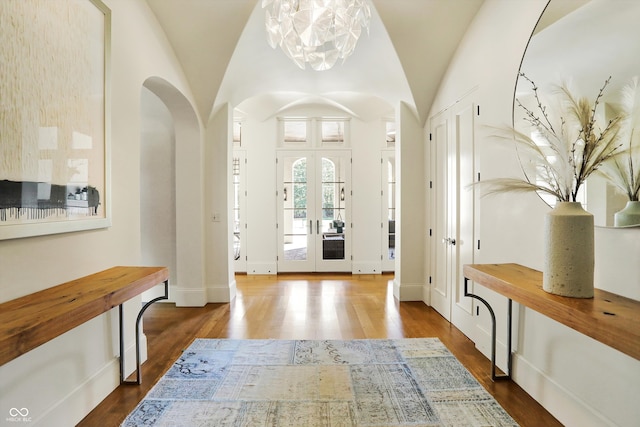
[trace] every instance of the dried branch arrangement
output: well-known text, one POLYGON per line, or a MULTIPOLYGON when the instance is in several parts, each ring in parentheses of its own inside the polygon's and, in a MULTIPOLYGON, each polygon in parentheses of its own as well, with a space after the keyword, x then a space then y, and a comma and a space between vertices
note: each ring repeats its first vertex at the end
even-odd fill
POLYGON ((487 188, 486 194, 514 191, 525 192, 539 192, 552 195, 559 201, 576 201, 579 190, 587 178, 605 162, 612 160, 621 148, 620 133, 624 115, 620 115, 601 125, 598 120, 598 110, 610 79, 606 80, 593 101, 583 97, 575 97, 564 84, 555 88, 554 94, 558 95, 556 108, 543 104, 535 83, 522 72, 519 76, 531 84, 536 105, 535 109, 530 109, 517 100, 517 105, 525 112, 525 118, 533 132, 529 134, 518 131, 514 127, 494 128, 494 137, 509 142, 515 142, 525 177, 521 179, 515 178, 493 179, 480 183, 487 188), (526 172, 527 163, 532 163, 535 167, 535 174, 526 172))

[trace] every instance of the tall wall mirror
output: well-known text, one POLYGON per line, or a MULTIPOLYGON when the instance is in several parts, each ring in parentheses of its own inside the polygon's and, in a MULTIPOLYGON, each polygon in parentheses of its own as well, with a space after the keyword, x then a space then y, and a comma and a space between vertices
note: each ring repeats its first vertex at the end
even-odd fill
MULTIPOLYGON (((640 0, 550 0, 533 33, 523 58, 520 71, 535 83, 540 92, 549 92, 557 85, 566 83, 574 95, 585 96, 593 100, 607 79, 611 77, 610 83, 606 86, 600 109, 603 115, 613 117, 616 113, 619 103, 621 90, 635 76, 640 76, 640 26, 637 21, 640 14, 640 0)), ((587 210, 593 214, 596 226, 614 226, 614 213, 624 208, 628 199, 626 195, 620 192, 609 182, 594 173, 587 181, 582 200, 587 210)), ((532 106, 535 101, 531 84, 519 76, 514 97, 524 105, 532 106)), ((522 109, 517 106, 514 100, 514 126, 519 130, 524 130, 526 123, 522 109)), ((636 131, 640 136, 640 128, 636 131)))

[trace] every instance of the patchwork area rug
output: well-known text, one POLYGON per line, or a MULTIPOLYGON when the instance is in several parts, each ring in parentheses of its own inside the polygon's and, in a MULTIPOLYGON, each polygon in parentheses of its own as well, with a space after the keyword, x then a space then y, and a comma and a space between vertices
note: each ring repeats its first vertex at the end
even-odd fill
POLYGON ((515 422, 437 338, 420 339, 327 341, 305 340, 246 340, 196 339, 127 418, 121 426, 216 426, 332 426, 518 426, 515 422))

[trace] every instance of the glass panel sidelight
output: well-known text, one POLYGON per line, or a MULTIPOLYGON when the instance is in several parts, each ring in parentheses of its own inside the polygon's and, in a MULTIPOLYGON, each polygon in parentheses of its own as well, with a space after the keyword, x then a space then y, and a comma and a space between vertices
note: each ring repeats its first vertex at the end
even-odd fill
POLYGON ((231 212, 233 228, 233 242, 234 270, 237 272, 247 272, 247 247, 246 210, 246 153, 242 150, 234 150, 232 160, 233 203, 231 212))
POLYGON ((240 158, 234 154, 232 166, 234 198, 233 213, 233 238, 234 260, 239 260, 241 256, 241 212, 240 208, 241 204, 241 191, 240 186, 241 182, 240 177, 240 158))
POLYGON ((303 157, 286 157, 284 160, 284 175, 282 200, 283 202, 283 233, 284 237, 283 242, 284 260, 307 260, 308 254, 308 235, 310 234, 312 225, 309 221, 313 220, 309 218, 308 201, 309 192, 308 177, 308 169, 307 158, 303 157))
POLYGON ((322 260, 345 260, 345 226, 346 210, 345 177, 345 159, 341 157, 322 157, 321 162, 321 190, 322 242, 322 260))
POLYGON ((381 154, 381 192, 382 196, 381 205, 382 209, 381 214, 381 221, 382 239, 381 243, 382 255, 382 267, 383 271, 395 271, 396 247, 396 231, 397 227, 396 208, 396 178, 395 155, 393 150, 383 150, 381 154))
POLYGON ((388 201, 387 199, 388 223, 388 259, 393 260, 395 259, 395 228, 396 222, 395 201, 396 193, 395 170, 395 164, 394 159, 388 159, 387 170, 387 193, 388 201))

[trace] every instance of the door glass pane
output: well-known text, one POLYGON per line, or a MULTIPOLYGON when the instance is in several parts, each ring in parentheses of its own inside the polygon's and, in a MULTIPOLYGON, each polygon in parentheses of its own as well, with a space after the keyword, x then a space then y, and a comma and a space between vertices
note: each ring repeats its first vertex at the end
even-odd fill
POLYGON ((395 192, 396 188, 395 177, 395 163, 393 159, 389 159, 387 170, 387 193, 388 201, 387 199, 388 213, 388 231, 389 235, 388 244, 388 259, 392 260, 395 259, 395 227, 396 223, 395 202, 395 192))
POLYGON ((321 202, 322 226, 322 259, 345 259, 344 244, 345 246, 344 219, 346 218, 345 207, 346 194, 345 193, 345 160, 338 157, 331 158, 323 157, 321 167, 322 171, 321 176, 321 188, 322 198, 321 202))
POLYGON ((232 165, 233 177, 234 200, 233 213, 233 236, 234 260, 240 259, 241 245, 240 210, 240 201, 241 197, 240 184, 240 157, 234 157, 232 165))
POLYGON ((308 217, 308 200, 307 159, 303 157, 288 157, 284 159, 284 181, 283 196, 284 256, 285 260, 307 260, 307 243, 310 226, 308 217))

